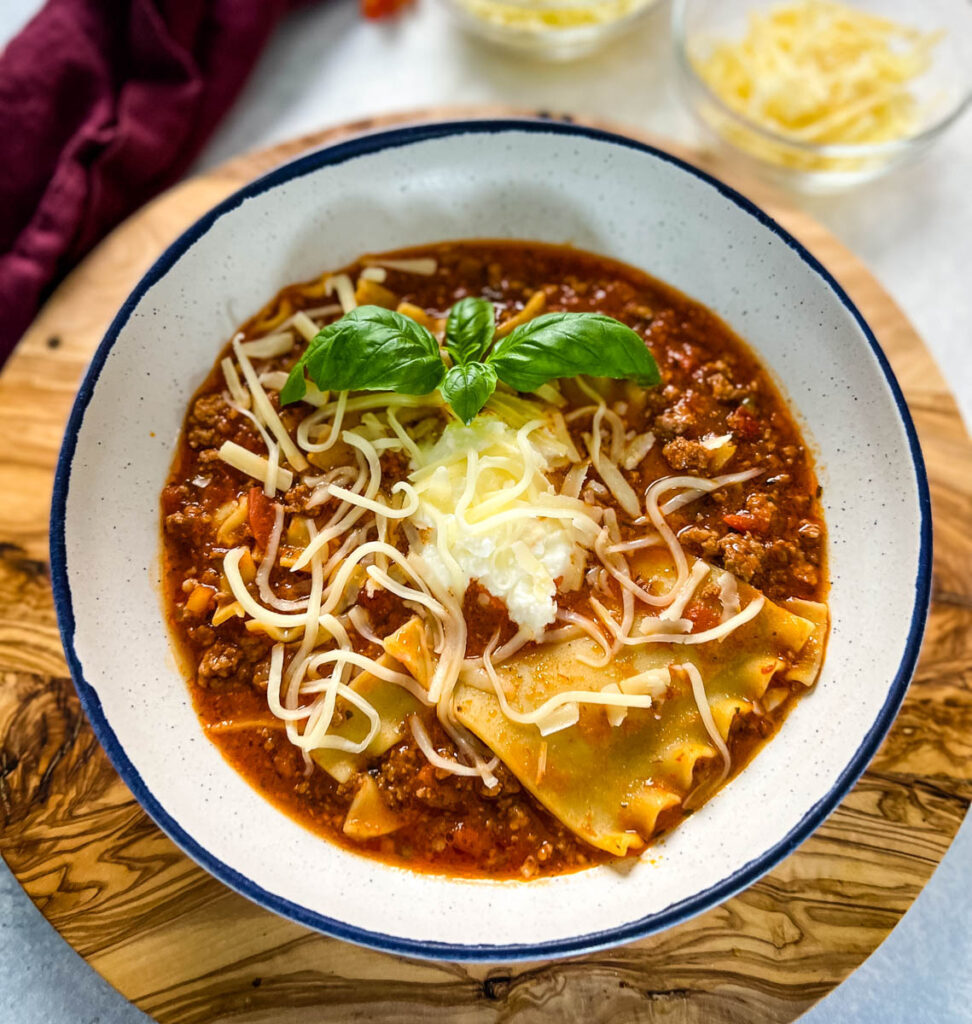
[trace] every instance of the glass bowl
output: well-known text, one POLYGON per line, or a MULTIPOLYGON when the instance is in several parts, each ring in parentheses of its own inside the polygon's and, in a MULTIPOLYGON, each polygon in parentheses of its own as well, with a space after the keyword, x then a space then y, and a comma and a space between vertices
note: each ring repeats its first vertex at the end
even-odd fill
POLYGON ((656 4, 659 0, 442 0, 461 26, 475 36, 514 52, 549 61, 567 61, 589 54, 611 39, 619 36, 656 4))
POLYGON ((877 177, 923 153, 966 109, 972 100, 972 5, 965 0, 854 0, 847 5, 928 33, 942 31, 942 37, 932 50, 929 68, 909 84, 918 110, 915 125, 907 135, 886 142, 838 144, 803 141, 770 129, 729 106, 701 76, 695 63, 707 55, 713 44, 742 38, 749 15, 779 6, 781 0, 673 0, 672 33, 678 67, 690 106, 702 125, 733 155, 774 182, 809 192, 820 193, 839 191, 877 177))

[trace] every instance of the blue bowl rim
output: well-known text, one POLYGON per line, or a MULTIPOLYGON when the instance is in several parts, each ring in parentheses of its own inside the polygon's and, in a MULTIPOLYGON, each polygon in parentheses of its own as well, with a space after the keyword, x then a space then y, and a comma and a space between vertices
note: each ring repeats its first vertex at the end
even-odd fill
POLYGON ((676 924, 721 903, 759 879, 814 832, 862 774, 891 725, 905 695, 917 661, 930 599, 932 547, 932 524, 928 482, 917 433, 899 385, 873 332, 840 284, 804 246, 751 201, 710 174, 673 155, 641 141, 564 119, 527 118, 467 119, 418 124, 363 135, 309 152, 250 182, 207 212, 167 247, 130 294, 109 327, 84 376, 71 411, 56 468, 50 519, 50 561, 56 613, 67 661, 81 703, 98 738, 119 775, 148 814, 181 849, 223 883, 261 906, 319 932, 387 953, 427 959, 478 962, 530 961, 588 953, 641 939, 676 924), (882 708, 851 761, 828 791, 782 839, 731 875, 661 911, 617 927, 547 942, 515 944, 451 943, 404 938, 362 928, 316 913, 266 890, 219 859, 193 839, 154 797, 125 753, 105 715, 95 689, 87 682, 74 646, 75 620, 66 564, 65 515, 71 468, 79 430, 102 368, 121 331, 144 294, 222 217, 251 197, 320 169, 385 150, 458 135, 506 133, 567 135, 630 149, 673 165, 706 183, 784 241, 831 289, 857 323, 884 374, 906 433, 915 476, 921 520, 918 570, 915 582, 915 602, 903 655, 882 708))

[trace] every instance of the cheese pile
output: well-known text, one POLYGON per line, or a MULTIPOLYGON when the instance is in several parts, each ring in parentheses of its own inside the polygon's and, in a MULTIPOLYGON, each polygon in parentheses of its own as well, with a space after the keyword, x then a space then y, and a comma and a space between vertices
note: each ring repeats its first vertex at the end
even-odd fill
POLYGON ((696 72, 726 105, 753 122, 797 142, 820 144, 877 144, 907 137, 917 129, 921 111, 909 85, 930 67, 932 50, 942 33, 928 33, 828 0, 800 0, 772 7, 765 13, 751 13, 745 36, 737 42, 718 42, 707 55, 692 55, 696 72))
POLYGON ((420 555, 443 586, 463 595, 473 579, 505 604, 510 618, 533 640, 557 617, 556 592, 575 590, 581 585, 587 556, 584 544, 590 545, 599 528, 590 521, 591 509, 578 500, 557 496, 546 475, 553 467, 566 465, 573 446, 561 420, 535 419, 515 429, 497 415, 483 414, 466 427, 456 420, 448 425, 434 444, 421 447, 413 458, 410 480, 418 495, 419 507, 412 520, 421 533, 420 555))

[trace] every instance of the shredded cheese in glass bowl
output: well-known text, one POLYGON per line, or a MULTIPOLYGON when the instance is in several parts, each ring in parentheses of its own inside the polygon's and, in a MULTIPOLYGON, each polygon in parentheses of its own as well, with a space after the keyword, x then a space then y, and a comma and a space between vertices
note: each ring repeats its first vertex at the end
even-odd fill
POLYGON ((473 35, 506 49, 543 60, 563 61, 585 56, 629 29, 634 22, 656 5, 657 0, 445 0, 447 6, 461 26, 473 35))
POLYGON ((753 0, 676 0, 673 10, 673 34, 681 71, 695 113, 718 138, 769 176, 811 191, 832 191, 869 180, 918 153, 960 116, 972 98, 972 7, 962 0, 931 0, 918 6, 905 0, 776 0, 770 3, 753 0))

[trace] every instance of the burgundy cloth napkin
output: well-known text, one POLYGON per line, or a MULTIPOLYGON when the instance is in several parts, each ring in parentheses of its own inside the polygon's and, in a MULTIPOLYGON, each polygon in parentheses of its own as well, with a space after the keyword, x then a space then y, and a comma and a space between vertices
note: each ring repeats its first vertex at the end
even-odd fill
POLYGON ((237 95, 272 28, 291 3, 287 0, 51 0, 0 55, 0 364, 9 355, 52 285, 123 217, 180 176, 237 95))

